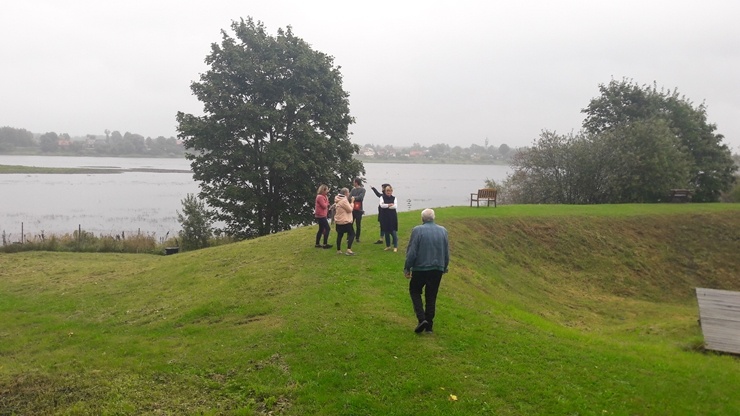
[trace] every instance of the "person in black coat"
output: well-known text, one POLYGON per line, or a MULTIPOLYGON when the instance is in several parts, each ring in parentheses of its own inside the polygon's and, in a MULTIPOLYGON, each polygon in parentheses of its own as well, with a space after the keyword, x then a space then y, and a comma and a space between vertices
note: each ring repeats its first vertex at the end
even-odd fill
MULTIPOLYGON (((376 197, 380 198, 382 197, 386 187, 391 185, 385 183, 381 185, 381 191, 379 192, 375 187, 371 187, 376 196, 376 197)), ((383 244, 385 235, 383 230, 381 226, 380 228, 380 235, 379 239, 373 244, 383 244)), ((378 209, 378 220, 380 223, 380 213, 381 209, 379 204, 378 209)))
POLYGON ((380 206, 379 219, 381 227, 381 231, 385 234, 386 251, 391 250, 391 239, 393 244, 393 251, 397 253, 398 241, 397 233, 398 229, 398 222, 396 198, 392 195, 393 191, 393 187, 389 185, 384 188, 384 194, 380 197, 379 206, 380 206))

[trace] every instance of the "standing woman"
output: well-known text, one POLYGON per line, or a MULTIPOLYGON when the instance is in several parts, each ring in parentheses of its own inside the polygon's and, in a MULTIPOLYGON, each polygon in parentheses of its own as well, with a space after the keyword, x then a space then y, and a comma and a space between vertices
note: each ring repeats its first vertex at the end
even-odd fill
POLYGON ((328 220, 329 201, 327 195, 329 190, 327 185, 321 184, 318 189, 315 204, 315 217, 319 227, 315 241, 315 247, 327 249, 333 246, 327 244, 330 231, 330 226, 328 220), (323 247, 320 243, 320 239, 323 234, 323 247))
POLYGON ((391 250, 391 239, 392 237, 393 251, 397 253, 398 241, 397 233, 398 229, 398 223, 396 198, 392 195, 393 191, 393 187, 389 185, 384 188, 384 193, 380 198, 379 204, 380 208, 379 219, 381 227, 381 231, 385 234, 386 251, 391 250))
POLYGON ((355 242, 360 243, 361 226, 362 218, 364 214, 363 206, 363 202, 366 191, 362 184, 362 179, 358 177, 353 180, 353 188, 350 192, 350 197, 354 198, 352 214, 354 224, 356 228, 355 233, 355 242))
MULTIPOLYGON (((385 191, 385 188, 390 185, 386 183, 385 183, 381 185, 381 191, 383 192, 379 192, 376 188, 371 186, 371 188, 377 197, 380 198, 380 202, 382 202, 382 197, 385 191)), ((379 239, 373 244, 382 244, 384 239, 384 233, 382 227, 380 227, 380 235, 379 239)), ((377 219, 380 224, 380 215, 381 209, 379 204, 378 206, 378 215, 377 219)))
POLYGON ((352 200, 349 196, 349 190, 343 187, 335 198, 336 213, 334 219, 336 226, 337 236, 336 243, 338 250, 338 254, 342 254, 341 245, 344 234, 348 234, 347 241, 347 247, 346 256, 352 256, 355 254, 352 250, 352 246, 355 235, 352 222, 352 200))

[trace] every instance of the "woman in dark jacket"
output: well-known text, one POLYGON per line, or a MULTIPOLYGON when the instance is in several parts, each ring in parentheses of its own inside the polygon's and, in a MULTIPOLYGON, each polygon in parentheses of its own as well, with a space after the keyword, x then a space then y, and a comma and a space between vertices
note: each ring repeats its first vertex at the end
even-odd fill
POLYGON ((398 223, 396 198, 392 195, 393 191, 392 186, 388 185, 384 190, 384 194, 380 197, 379 204, 380 209, 379 218, 381 228, 381 232, 385 234, 386 251, 391 250, 391 238, 393 245, 393 251, 397 253, 398 241, 397 233, 398 229, 398 223))
MULTIPOLYGON (((386 187, 391 185, 385 183, 381 185, 381 191, 383 192, 379 192, 375 187, 371 187, 372 191, 375 193, 376 197, 381 198, 381 203, 382 201, 382 197, 386 187)), ((380 231, 380 235, 379 239, 373 244, 382 244, 384 239, 384 232, 381 226, 380 231)), ((380 214, 381 210, 380 206, 378 206, 378 222, 380 222, 380 214)))

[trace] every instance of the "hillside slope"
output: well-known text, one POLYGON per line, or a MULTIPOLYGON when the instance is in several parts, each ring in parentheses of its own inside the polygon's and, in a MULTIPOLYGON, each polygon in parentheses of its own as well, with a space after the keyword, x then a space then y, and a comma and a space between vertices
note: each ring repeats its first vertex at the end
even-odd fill
POLYGON ((740 404, 734 388, 740 383, 740 365, 734 357, 703 353, 694 290, 696 286, 740 290, 740 205, 689 205, 557 206, 509 206, 492 209, 438 208, 437 221, 450 231, 452 264, 442 283, 434 335, 418 336, 412 332, 415 323, 402 271, 404 247, 412 226, 419 223, 419 212, 400 213, 400 253, 384 252, 379 245, 367 244, 377 231, 374 217, 365 217, 363 243, 355 245, 355 258, 313 248, 314 226, 226 246, 170 256, 53 253, 19 253, 0 257, 0 414, 251 414, 332 415, 493 414, 498 415, 561 414, 737 414, 740 404))

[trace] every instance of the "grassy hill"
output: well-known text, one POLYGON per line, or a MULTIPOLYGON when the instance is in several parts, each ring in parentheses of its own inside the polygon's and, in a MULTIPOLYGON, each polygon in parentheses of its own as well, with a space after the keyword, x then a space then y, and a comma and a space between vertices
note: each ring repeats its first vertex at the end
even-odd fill
POLYGON ((315 226, 221 247, 169 256, 34 252, 0 255, 0 415, 35 414, 377 415, 739 415, 740 363, 736 357, 703 351, 694 287, 740 290, 740 204, 665 204, 661 205, 452 207, 437 210, 437 222, 450 231, 452 261, 441 287, 434 335, 413 333, 415 320, 402 271, 404 248, 412 227, 419 223, 419 212, 400 213, 400 251, 394 254, 370 243, 378 237, 375 217, 365 217, 362 243, 353 247, 358 256, 349 257, 313 247, 315 226))

